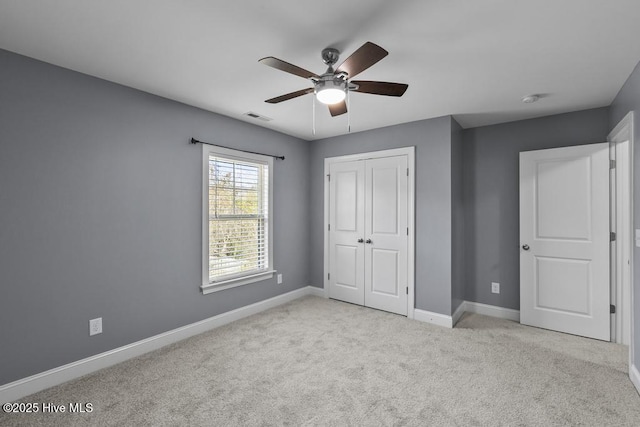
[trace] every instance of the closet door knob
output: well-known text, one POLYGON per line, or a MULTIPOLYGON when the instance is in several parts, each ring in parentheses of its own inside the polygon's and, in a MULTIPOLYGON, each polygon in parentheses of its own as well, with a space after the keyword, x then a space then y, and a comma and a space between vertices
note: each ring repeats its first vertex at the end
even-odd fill
POLYGON ((362 243, 365 241, 363 240, 365 239, 361 238, 357 240, 358 243, 362 243))
POLYGON ((372 240, 371 239, 367 239, 366 242, 368 244, 372 244, 372 240))
POLYGON ((523 250, 528 251, 530 249, 529 245, 525 244, 522 247, 523 250))

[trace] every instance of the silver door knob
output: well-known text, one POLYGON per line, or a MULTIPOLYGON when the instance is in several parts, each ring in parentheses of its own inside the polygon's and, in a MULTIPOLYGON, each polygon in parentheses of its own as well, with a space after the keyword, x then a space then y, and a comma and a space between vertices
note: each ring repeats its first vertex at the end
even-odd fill
POLYGON ((528 251, 530 249, 529 245, 525 244, 522 247, 523 250, 528 251))
POLYGON ((372 240, 371 239, 367 239, 365 243, 370 244, 372 244, 372 240))
POLYGON ((358 243, 362 243, 365 241, 363 240, 365 239, 361 238, 357 240, 358 243))

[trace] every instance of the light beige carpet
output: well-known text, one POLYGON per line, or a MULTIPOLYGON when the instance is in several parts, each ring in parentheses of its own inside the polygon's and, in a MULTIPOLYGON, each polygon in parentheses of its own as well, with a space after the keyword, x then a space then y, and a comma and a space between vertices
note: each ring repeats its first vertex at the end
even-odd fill
POLYGON ((185 426, 328 425, 535 426, 577 425, 608 426, 640 426, 640 398, 627 377, 627 347, 518 325, 513 322, 467 313, 453 330, 413 321, 400 316, 317 297, 306 297, 26 398, 22 402, 91 402, 94 409, 90 414, 0 414, 0 425, 185 426))

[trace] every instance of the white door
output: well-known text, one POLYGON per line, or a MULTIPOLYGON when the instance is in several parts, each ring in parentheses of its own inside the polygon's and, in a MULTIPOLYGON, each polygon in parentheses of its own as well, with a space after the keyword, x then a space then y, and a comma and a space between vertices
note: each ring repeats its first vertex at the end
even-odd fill
POLYGON ((603 143, 520 153, 520 319, 523 324, 609 341, 610 337, 609 232, 609 144, 603 143))
POLYGON ((331 267, 329 275, 330 297, 359 305, 364 305, 364 222, 365 178, 363 161, 351 161, 330 164, 330 199, 329 230, 330 258, 329 263, 331 267))
POLYGON ((365 212, 365 305, 371 307, 407 316, 407 247, 408 239, 407 216, 407 160, 406 156, 384 158, 367 160, 365 166, 366 175, 365 212))
POLYGON ((331 298, 405 315, 408 311, 408 198, 407 155, 381 158, 330 163, 329 172, 329 294, 331 298))

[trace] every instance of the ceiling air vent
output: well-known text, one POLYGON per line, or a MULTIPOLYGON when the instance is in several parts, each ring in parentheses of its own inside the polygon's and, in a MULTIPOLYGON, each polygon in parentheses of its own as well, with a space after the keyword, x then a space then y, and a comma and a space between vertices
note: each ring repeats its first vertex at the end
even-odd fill
POLYGON ((267 122, 272 120, 274 119, 264 116, 260 115, 251 111, 249 112, 242 114, 251 118, 256 119, 267 122))

